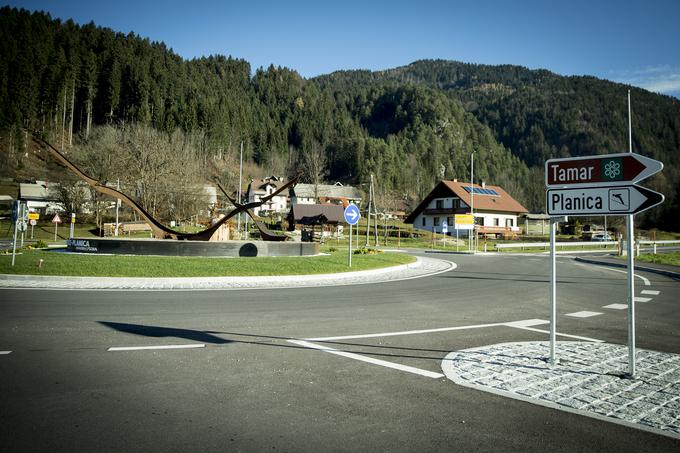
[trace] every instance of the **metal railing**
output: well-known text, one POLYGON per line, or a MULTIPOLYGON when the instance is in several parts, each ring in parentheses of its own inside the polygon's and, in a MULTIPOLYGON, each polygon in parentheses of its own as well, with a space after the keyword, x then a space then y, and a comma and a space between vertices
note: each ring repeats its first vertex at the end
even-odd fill
MULTIPOLYGON (((576 248, 580 247, 584 248, 597 246, 598 249, 606 248, 608 246, 618 246, 618 241, 602 241, 598 242, 588 241, 582 242, 556 242, 556 248, 574 247, 576 248)), ((506 243, 502 244, 498 243, 494 245, 494 249, 498 250, 502 249, 519 248, 522 250, 532 248, 543 248, 548 249, 551 243, 547 242, 528 242, 526 243, 506 243)))

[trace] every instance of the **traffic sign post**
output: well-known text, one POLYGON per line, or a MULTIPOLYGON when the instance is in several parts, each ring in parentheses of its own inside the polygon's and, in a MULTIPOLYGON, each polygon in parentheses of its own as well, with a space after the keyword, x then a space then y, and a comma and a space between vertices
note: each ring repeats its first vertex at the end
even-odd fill
MULTIPOLYGON (((635 214, 656 206, 664 201, 664 195, 634 184, 662 170, 664 163, 633 153, 629 125, 629 141, 631 152, 625 153, 562 159, 550 159, 545 163, 546 202, 548 214, 552 216, 591 216, 626 215, 628 273, 627 277, 628 297, 628 323, 629 377, 635 378, 635 309, 634 286, 633 237, 633 220, 635 214)), ((554 244, 556 220, 551 219, 551 289, 550 293, 551 313, 550 342, 550 363, 555 365, 556 283, 556 262, 554 244)))
POLYGON ((351 267, 352 263, 352 229, 353 225, 357 224, 361 216, 358 207, 354 204, 349 204, 345 209, 343 214, 345 221, 349 224, 350 228, 349 232, 348 267, 352 268, 351 267))
POLYGON ((16 249, 17 237, 19 227, 19 223, 21 216, 21 212, 22 206, 20 201, 16 201, 14 205, 12 214, 14 221, 14 234, 13 245, 12 260, 11 265, 14 266, 15 264, 16 249))
POLYGON ((55 231, 54 240, 56 243, 57 239, 58 225, 63 222, 62 221, 57 213, 55 215, 52 220, 52 224, 53 222, 55 225, 55 231))

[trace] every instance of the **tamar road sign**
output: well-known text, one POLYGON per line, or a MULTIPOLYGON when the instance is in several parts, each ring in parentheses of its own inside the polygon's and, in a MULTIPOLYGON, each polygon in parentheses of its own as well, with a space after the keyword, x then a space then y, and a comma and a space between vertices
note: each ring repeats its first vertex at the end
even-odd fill
POLYGON ((636 214, 664 202, 664 196, 657 192, 635 185, 625 185, 623 186, 616 186, 557 189, 548 189, 547 194, 547 210, 549 215, 556 216, 590 216, 613 215, 636 214))
POLYGON ((39 217, 39 213, 33 212, 29 212, 28 215, 28 219, 31 220, 38 220, 40 216, 39 217))
POLYGON ((349 204, 344 211, 344 219, 349 225, 353 225, 357 224, 361 216, 360 215, 359 208, 353 204, 349 204))
POLYGON ((53 223, 58 224, 62 223, 62 221, 59 216, 60 215, 56 214, 55 215, 51 221, 53 223))
POLYGON ((546 187, 591 187, 614 186, 629 183, 635 183, 643 180, 663 169, 663 163, 634 153, 620 153, 605 155, 546 160, 545 169, 546 187))

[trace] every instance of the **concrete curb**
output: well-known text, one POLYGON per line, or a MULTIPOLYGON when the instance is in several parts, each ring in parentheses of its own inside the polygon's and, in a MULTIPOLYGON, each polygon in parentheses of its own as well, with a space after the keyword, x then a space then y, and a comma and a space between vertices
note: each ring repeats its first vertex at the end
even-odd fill
MULTIPOLYGON (((666 276, 675 279, 680 280, 680 272, 675 272, 668 270, 649 267, 644 265, 640 265, 637 263, 635 263, 635 270, 653 273, 666 276)), ((627 264, 601 260, 594 259, 590 258, 576 257, 574 259, 577 261, 586 263, 591 264, 607 266, 621 268, 627 268, 627 264)))
POLYGON ((378 269, 331 274, 231 277, 170 277, 166 278, 98 277, 12 275, 0 274, 0 288, 61 289, 96 289, 155 290, 228 289, 272 289, 317 286, 332 286, 354 284, 379 283, 411 278, 425 277, 455 268, 455 264, 448 261, 417 257, 416 263, 407 264, 378 269))

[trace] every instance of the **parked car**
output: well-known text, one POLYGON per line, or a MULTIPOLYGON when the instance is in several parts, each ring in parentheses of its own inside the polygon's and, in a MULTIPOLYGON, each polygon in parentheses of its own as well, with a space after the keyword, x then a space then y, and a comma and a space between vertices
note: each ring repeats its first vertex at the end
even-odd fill
POLYGON ((593 234, 591 238, 591 241, 596 241, 600 242, 605 241, 612 241, 613 239, 611 235, 607 232, 598 232, 593 234))

